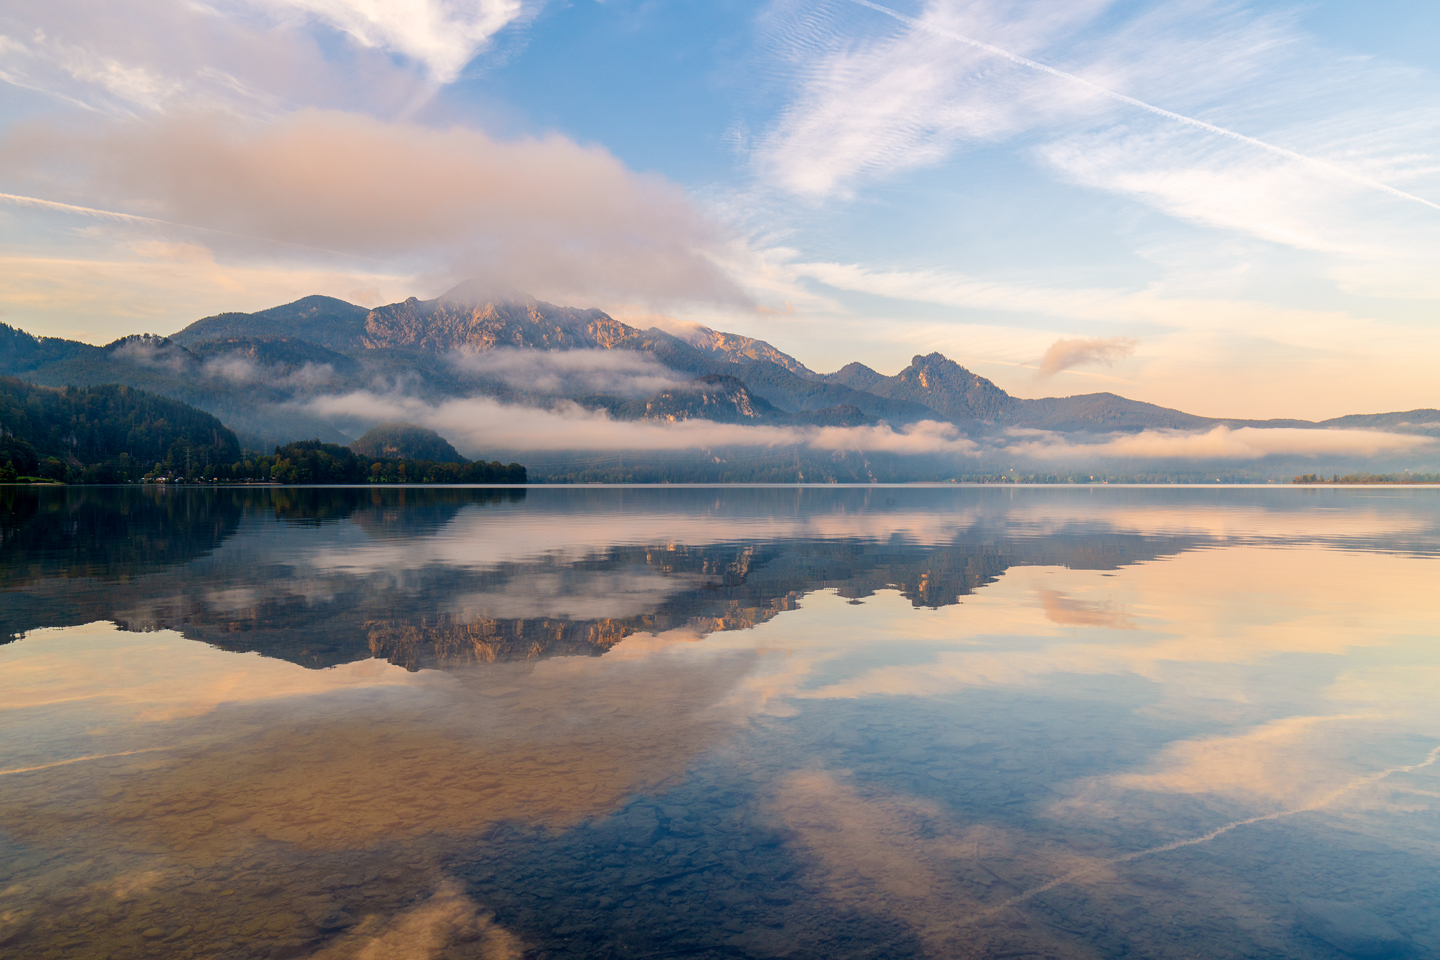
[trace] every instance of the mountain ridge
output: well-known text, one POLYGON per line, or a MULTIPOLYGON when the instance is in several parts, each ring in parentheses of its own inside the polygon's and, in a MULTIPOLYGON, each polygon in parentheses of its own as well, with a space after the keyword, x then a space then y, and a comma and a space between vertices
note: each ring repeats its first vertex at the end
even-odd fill
POLYGON ((623 419, 666 418, 695 419, 701 409, 734 422, 854 424, 886 422, 898 427, 924 420, 948 421, 970 436, 1020 429, 1067 433, 1106 433, 1258 426, 1318 429, 1333 427, 1440 433, 1440 410, 1349 415, 1324 421, 1232 419, 1202 416, 1106 393, 1032 399, 1017 397, 938 352, 916 355, 908 367, 889 377, 855 361, 830 374, 819 373, 765 341, 695 325, 677 334, 654 326, 643 330, 594 308, 567 307, 467 282, 429 301, 412 298, 370 309, 319 294, 249 314, 232 312, 200 318, 169 337, 131 334, 101 347, 29 334, 0 323, 0 372, 47 385, 121 383, 192 404, 221 418, 253 446, 305 436, 343 443, 352 438, 306 405, 311 398, 350 392, 405 389, 430 402, 475 394, 492 396, 503 402, 543 406, 565 398, 623 419), (503 350, 532 351, 558 359, 577 350, 616 354, 619 367, 681 378, 644 402, 628 398, 620 375, 583 394, 548 393, 538 378, 505 380, 457 367, 454 357, 494 354, 503 350), (696 402, 706 388, 715 393, 715 378, 726 379, 724 404, 696 402), (747 406, 759 416, 736 413, 747 406), (620 364, 621 353, 636 355, 620 364))

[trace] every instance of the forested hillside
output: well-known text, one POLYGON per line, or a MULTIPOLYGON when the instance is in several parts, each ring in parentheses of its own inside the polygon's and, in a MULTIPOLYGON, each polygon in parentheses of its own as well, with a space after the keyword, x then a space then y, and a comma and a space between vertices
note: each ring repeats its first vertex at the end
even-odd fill
POLYGON ((0 376, 0 483, 25 478, 80 483, 120 483, 145 479, 180 481, 271 481, 285 483, 525 483, 527 478, 524 465, 465 461, 437 434, 430 444, 447 462, 394 456, 367 456, 344 447, 315 440, 288 444, 267 455, 242 450, 234 433, 211 415, 182 403, 124 386, 47 388, 0 376))
POLYGON ((526 467, 517 463, 450 461, 370 457, 343 446, 313 440, 293 443, 277 448, 273 455, 253 456, 225 471, 225 479, 270 481, 291 484, 449 483, 521 484, 527 482, 526 467))
POLYGON ((122 385, 52 388, 35 386, 10 377, 0 377, 0 477, 30 476, 72 482, 120 482, 139 479, 159 466, 183 477, 213 477, 217 467, 240 459, 240 446, 234 433, 211 415, 186 404, 122 385))

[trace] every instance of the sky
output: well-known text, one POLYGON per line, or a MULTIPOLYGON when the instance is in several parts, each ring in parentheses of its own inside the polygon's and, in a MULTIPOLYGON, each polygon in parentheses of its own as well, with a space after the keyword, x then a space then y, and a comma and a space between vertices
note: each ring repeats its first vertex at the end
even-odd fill
POLYGON ((1426 0, 1273 2, 1202 0, 709 0, 108 0, 0 0, 0 323, 100 344, 132 332, 172 333, 205 314, 257 310, 319 292, 367 305, 434 296, 467 277, 568 305, 597 306, 637 326, 689 321, 764 339, 823 373, 857 359, 888 375, 936 349, 1020 397, 1106 391, 1210 416, 1311 418, 1440 405, 1440 51, 1440 6, 1426 0))

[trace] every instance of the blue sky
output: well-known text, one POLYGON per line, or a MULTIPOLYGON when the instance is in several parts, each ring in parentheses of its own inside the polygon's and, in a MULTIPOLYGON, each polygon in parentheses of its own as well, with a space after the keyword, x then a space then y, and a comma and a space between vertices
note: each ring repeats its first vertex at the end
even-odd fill
POLYGON ((469 275, 568 304, 596 305, 639 325, 699 323, 765 338, 821 371, 858 359, 891 374, 917 353, 939 350, 1023 397, 1108 391, 1211 415, 1316 417, 1440 405, 1434 372, 1440 362, 1440 97, 1437 4, 940 0, 882 5, 855 2, 379 0, 9 0, 0 13, 0 192, 22 199, 0 203, 0 320, 29 330, 101 342, 136 330, 171 332, 205 313, 263 308, 317 291, 369 304, 434 294, 469 275))

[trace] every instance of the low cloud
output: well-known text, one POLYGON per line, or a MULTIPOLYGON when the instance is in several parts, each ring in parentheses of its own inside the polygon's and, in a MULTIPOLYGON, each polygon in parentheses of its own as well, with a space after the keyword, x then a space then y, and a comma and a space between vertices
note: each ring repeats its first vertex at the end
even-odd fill
POLYGON ((246 384, 255 382, 260 379, 262 368, 249 359, 239 355, 227 354, 207 360, 204 366, 204 373, 209 376, 220 378, 236 384, 246 384))
POLYGON ((1434 444, 1433 438, 1377 431, 1286 428, 1231 428, 1219 426, 1202 433, 1150 430, 1131 435, 1114 435, 1098 442, 1078 442, 1053 434, 1008 445, 1004 452, 1041 461, 1083 461, 1109 459, 1253 460, 1274 455, 1375 457, 1384 454, 1402 454, 1434 444))
POLYGON ((608 450, 650 451, 707 449, 721 447, 778 447, 805 446, 824 451, 867 451, 912 454, 975 454, 978 444, 961 436, 953 425, 927 421, 896 430, 884 424, 861 427, 810 427, 726 424, 703 420, 661 421, 621 421, 566 401, 549 408, 505 404, 490 398, 478 397, 431 404, 414 397, 363 392, 314 398, 301 405, 307 412, 356 426, 403 419, 435 429, 468 455, 486 455, 488 451, 552 450, 557 451, 608 450))
POLYGON ((1100 363, 1111 365, 1117 360, 1133 355, 1138 345, 1136 340, 1119 336, 1106 338, 1062 338, 1050 346, 1039 362, 1037 377, 1042 378, 1049 377, 1067 369, 1087 364, 1100 363))
POLYGON ((646 397, 682 382, 686 379, 648 355, 630 351, 594 350, 547 351, 523 349, 502 349, 485 352, 456 352, 450 360, 459 370, 501 381, 518 390, 557 395, 577 395, 603 393, 632 397, 646 397))
POLYGON ((191 356, 163 339, 146 335, 128 339, 114 348, 113 356, 140 365, 163 369, 178 373, 184 370, 193 360, 191 356))
POLYGON ((706 302, 749 305, 749 299, 721 267, 730 238, 675 185, 655 175, 633 173, 603 148, 582 146, 560 135, 499 141, 482 131, 457 126, 441 129, 328 110, 301 110, 262 124, 215 113, 155 116, 65 129, 43 121, 15 126, 0 141, 0 159, 12 191, 107 210, 126 211, 210 231, 205 239, 219 252, 274 255, 278 246, 405 265, 438 280, 464 277, 565 302, 618 299, 645 304, 706 302))
POLYGON ((1335 456, 1360 458, 1403 454, 1433 446, 1436 438, 1361 429, 1233 428, 1219 426, 1206 432, 1158 431, 1084 438, 1033 430, 1015 431, 979 441, 962 436, 954 424, 927 420, 897 429, 885 423, 854 428, 722 423, 699 419, 673 421, 612 419, 606 412, 586 409, 566 400, 547 407, 508 404, 486 396, 433 403, 397 392, 358 391, 310 398, 292 405, 353 431, 381 422, 403 420, 434 428, 466 454, 485 456, 491 451, 673 451, 749 447, 807 447, 814 450, 1004 458, 1008 462, 1080 463, 1108 460, 1256 460, 1270 456, 1335 456))
POLYGON ((223 379, 235 384, 265 383, 277 387, 307 390, 319 388, 334 380, 335 372, 332 365, 306 362, 286 375, 273 367, 261 365, 240 354, 225 354, 208 359, 202 368, 205 375, 223 379))

